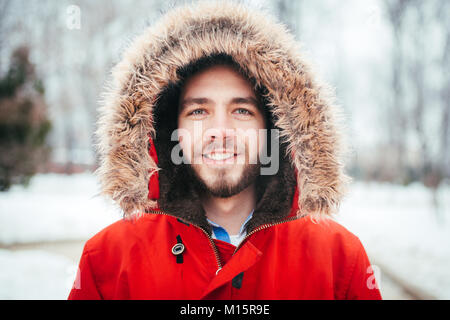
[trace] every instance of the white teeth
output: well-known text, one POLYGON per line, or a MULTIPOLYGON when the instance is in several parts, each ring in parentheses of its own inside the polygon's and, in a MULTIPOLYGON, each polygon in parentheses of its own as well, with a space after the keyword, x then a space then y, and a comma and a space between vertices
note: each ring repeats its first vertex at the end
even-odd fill
POLYGON ((214 153, 210 154, 205 154, 204 156, 210 159, 215 160, 225 160, 230 158, 234 156, 234 154, 232 153, 214 153))

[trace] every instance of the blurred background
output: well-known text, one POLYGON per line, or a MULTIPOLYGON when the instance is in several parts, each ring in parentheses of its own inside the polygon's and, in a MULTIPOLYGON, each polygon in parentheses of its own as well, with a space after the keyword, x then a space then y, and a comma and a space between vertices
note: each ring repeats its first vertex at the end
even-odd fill
MULTIPOLYGON (((284 22, 302 44, 304 52, 322 79, 331 84, 345 113, 348 140, 351 148, 347 169, 354 181, 336 219, 360 238, 373 265, 373 271, 385 299, 450 299, 450 0, 316 0, 276 0, 242 2, 272 13, 284 22)), ((74 279, 84 242, 104 227, 121 218, 120 210, 107 200, 98 196, 98 185, 93 173, 97 165, 93 137, 100 94, 111 69, 131 40, 169 8, 186 1, 67 0, 0 0, 0 299, 66 299, 74 279)))

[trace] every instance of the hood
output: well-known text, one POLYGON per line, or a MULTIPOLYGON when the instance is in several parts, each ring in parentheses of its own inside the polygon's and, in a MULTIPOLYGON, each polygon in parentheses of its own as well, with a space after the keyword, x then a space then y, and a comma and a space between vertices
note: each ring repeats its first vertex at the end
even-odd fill
POLYGON ((190 176, 179 172, 167 162, 168 153, 164 135, 157 131, 164 128, 164 116, 158 115, 158 109, 163 113, 170 109, 171 91, 182 79, 182 71, 190 64, 203 58, 221 55, 229 56, 245 73, 263 97, 274 127, 280 130, 281 145, 280 150, 281 164, 277 175, 269 177, 258 191, 258 204, 253 217, 253 226, 294 214, 327 216, 337 211, 342 197, 350 180, 343 172, 343 148, 339 109, 335 102, 332 90, 318 79, 302 55, 302 49, 285 27, 264 11, 256 11, 243 5, 227 1, 215 2, 207 1, 173 8, 133 40, 120 61, 112 70, 112 76, 105 89, 101 104, 97 129, 99 166, 96 172, 101 183, 101 192, 115 201, 127 216, 155 209, 160 209, 205 226, 206 222, 195 193, 188 191, 190 176))

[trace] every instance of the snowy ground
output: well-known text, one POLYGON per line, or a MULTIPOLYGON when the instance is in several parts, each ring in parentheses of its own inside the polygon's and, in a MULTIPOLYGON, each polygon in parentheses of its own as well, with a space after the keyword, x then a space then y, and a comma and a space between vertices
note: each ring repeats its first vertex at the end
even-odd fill
POLYGON ((97 196, 99 189, 95 179, 91 173, 68 176, 55 174, 38 175, 33 178, 28 189, 20 186, 14 186, 8 193, 0 193, 0 244, 5 244, 48 241, 73 240, 87 239, 112 222, 120 218, 120 213, 112 204, 97 196))
POLYGON ((437 193, 437 197, 439 205, 438 214, 432 204, 433 202, 431 192, 418 183, 405 187, 388 184, 364 183, 355 183, 350 194, 343 203, 337 220, 360 238, 367 251, 372 263, 379 264, 395 274, 404 281, 420 288, 430 295, 440 299, 450 299, 450 186, 441 187, 437 193))
MULTIPOLYGON (((96 196, 98 189, 95 180, 90 173, 71 176, 57 175, 39 175, 34 178, 29 188, 15 187, 7 193, 0 193, 0 248, 0 299, 66 299, 75 277, 78 259, 84 241, 109 224, 121 218, 119 211, 109 203, 96 196)), ((450 299, 450 187, 441 188, 438 193, 441 216, 439 221, 433 211, 431 196, 426 189, 419 185, 413 185, 407 188, 385 184, 371 184, 355 183, 351 193, 342 205, 338 221, 359 237, 366 248, 370 259, 374 264, 378 263, 407 282, 411 283, 439 299, 450 299)), ((396 290, 381 272, 381 291, 392 292, 396 290)))
MULTIPOLYGON (((91 173, 70 176, 53 174, 38 175, 33 178, 28 189, 16 185, 8 193, 0 193, 0 247, 10 248, 17 244, 43 242, 55 242, 75 240, 84 241, 111 223, 121 218, 118 209, 97 195, 98 187, 95 179, 91 173)), ((78 261, 69 258, 67 254, 56 253, 51 250, 30 249, 21 250, 12 250, 0 249, 0 299, 66 299, 75 278, 78 261)))
POLYGON ((72 260, 61 255, 54 254, 40 250, 29 250, 13 251, 0 249, 0 280, 0 299, 35 299, 39 300, 46 299, 66 299, 74 281, 77 267, 72 260))

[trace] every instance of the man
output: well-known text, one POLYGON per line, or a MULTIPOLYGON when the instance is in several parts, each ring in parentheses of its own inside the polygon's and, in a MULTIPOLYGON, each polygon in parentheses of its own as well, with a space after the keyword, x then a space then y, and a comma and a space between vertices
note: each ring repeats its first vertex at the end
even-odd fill
POLYGON ((105 95, 98 131, 101 162, 98 171, 104 193, 116 201, 124 211, 125 219, 105 228, 86 243, 70 299, 381 299, 370 264, 360 240, 329 217, 337 209, 348 179, 342 171, 340 136, 335 118, 337 110, 324 86, 319 84, 301 56, 293 39, 282 26, 261 13, 251 12, 241 5, 228 2, 212 3, 206 2, 173 10, 137 39, 114 70, 115 81, 105 95))

